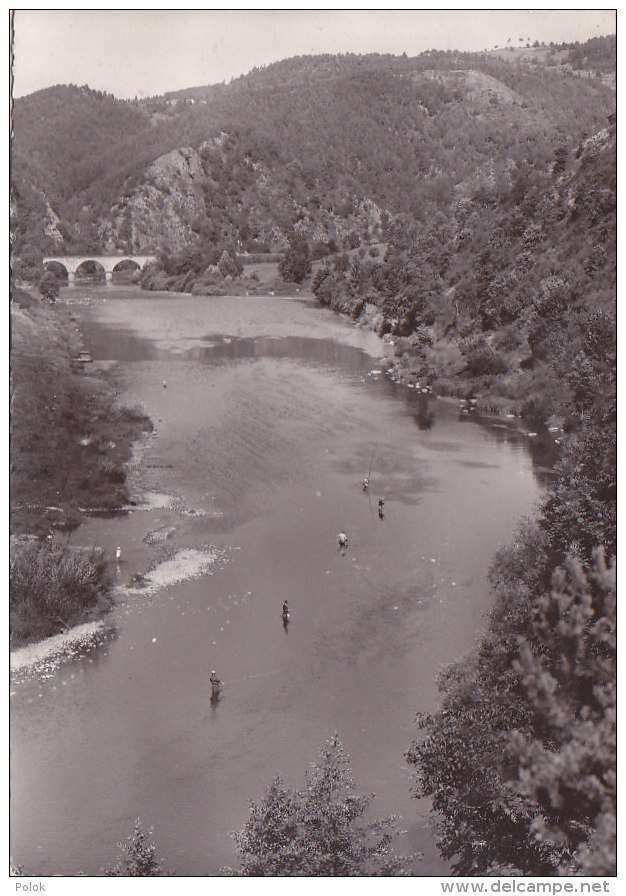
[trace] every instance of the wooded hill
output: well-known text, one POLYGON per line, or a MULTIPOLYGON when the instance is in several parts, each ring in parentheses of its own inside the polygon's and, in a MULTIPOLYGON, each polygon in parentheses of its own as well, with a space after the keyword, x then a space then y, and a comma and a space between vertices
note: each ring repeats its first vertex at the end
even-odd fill
POLYGON ((593 363, 605 364, 603 378, 616 361, 611 335, 615 322, 616 261, 616 126, 610 124, 570 152, 565 144, 557 144, 550 164, 532 167, 525 159, 500 177, 484 178, 468 194, 441 206, 429 225, 387 219, 384 224, 385 257, 374 257, 368 252, 326 260, 313 279, 313 290, 319 301, 356 318, 369 317, 381 333, 390 333, 395 346, 398 375, 406 381, 432 385, 437 393, 478 397, 480 409, 495 412, 514 411, 543 424, 556 415, 576 428, 581 409, 573 410, 572 395, 586 391, 597 401, 606 402, 606 388, 601 395, 582 383, 591 373, 580 368, 578 354, 596 327, 607 328, 603 343, 606 354, 593 363))
MULTIPOLYGON (((606 116, 615 110, 615 96, 597 69, 574 72, 568 59, 575 53, 578 66, 586 59, 580 48, 539 47, 498 54, 425 53, 415 59, 379 55, 300 57, 258 69, 228 85, 200 88, 139 102, 123 102, 85 87, 58 86, 15 101, 12 171, 16 255, 32 263, 37 254, 72 251, 181 249, 193 242, 254 250, 284 247, 298 220, 308 241, 344 248, 358 235, 363 242, 377 241, 379 212, 408 215, 412 221, 424 223, 451 200, 470 193, 487 178, 501 178, 525 161, 534 168, 546 168, 560 142, 571 148, 606 124, 606 116), (190 168, 168 154, 183 147, 195 160, 190 168)), ((614 38, 600 44, 610 59, 614 38)), ((596 69, 600 50, 594 43, 596 69)))

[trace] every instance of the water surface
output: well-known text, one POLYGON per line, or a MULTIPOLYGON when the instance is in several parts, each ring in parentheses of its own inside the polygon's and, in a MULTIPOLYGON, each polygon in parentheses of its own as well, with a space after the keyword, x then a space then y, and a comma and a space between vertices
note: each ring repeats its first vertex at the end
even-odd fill
POLYGON ((349 754, 360 791, 374 793, 373 815, 399 814, 407 834, 397 843, 401 852, 423 851, 417 874, 446 874, 427 824, 427 806, 411 798, 411 772, 403 757, 415 733, 414 714, 436 708, 438 672, 469 649, 484 628, 491 599, 485 577, 495 550, 510 541, 520 516, 532 512, 545 477, 545 459, 517 427, 498 428, 459 417, 457 408, 393 384, 385 374, 380 340, 308 300, 273 297, 212 298, 143 293, 127 286, 64 290, 81 324, 96 368, 115 378, 123 405, 142 405, 157 429, 138 446, 130 477, 136 508, 116 519, 91 517, 72 537, 73 542, 122 548, 122 561, 113 568, 119 590, 107 637, 70 661, 12 684, 12 855, 31 875, 93 873, 112 863, 136 816, 151 829, 165 866, 182 875, 214 874, 237 860, 230 832, 243 828, 251 801, 260 799, 276 774, 295 787, 325 741, 337 730, 349 754), (218 705, 210 705, 208 678, 213 668, 226 683, 218 705), (285 598, 292 611, 287 632, 279 615, 285 598), (338 551, 337 532, 347 532, 349 549, 338 551), (362 492, 361 480, 371 467, 370 492, 362 492), (377 498, 384 497, 384 520, 377 514, 377 498))

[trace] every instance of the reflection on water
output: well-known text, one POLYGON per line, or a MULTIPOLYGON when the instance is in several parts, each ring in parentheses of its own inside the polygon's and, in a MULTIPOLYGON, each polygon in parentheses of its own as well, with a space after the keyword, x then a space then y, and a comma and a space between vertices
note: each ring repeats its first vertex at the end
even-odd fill
POLYGON ((491 437, 500 443, 510 445, 515 449, 529 454, 532 461, 534 474, 539 484, 545 488, 549 487, 554 479, 554 465, 558 462, 561 452, 552 435, 545 426, 534 426, 533 435, 529 436, 528 424, 525 425, 523 420, 510 421, 477 415, 459 416, 459 419, 469 424, 472 423, 489 429, 491 437))
POLYGON ((430 430, 433 426, 435 422, 435 416, 434 403, 430 397, 426 395, 416 395, 418 406, 416 415, 416 419, 418 427, 421 431, 430 430))
MULTIPOLYGON (((124 361, 186 360, 208 364, 220 365, 265 358, 296 360, 308 364, 324 365, 364 376, 379 373, 379 369, 372 370, 372 358, 364 351, 328 338, 282 336, 241 337, 215 333, 186 340, 185 347, 166 347, 119 328, 108 328, 100 324, 84 327, 93 360, 124 361)), ((478 414, 459 415, 459 421, 487 428, 491 439, 528 453, 532 459, 534 472, 540 487, 548 487, 553 480, 553 468, 560 456, 560 450, 554 439, 545 427, 537 427, 536 436, 530 438, 524 421, 517 419, 513 421, 503 418, 483 417, 478 414)), ((403 388, 382 376, 369 379, 375 388, 382 388, 388 395, 399 396, 411 406, 419 431, 430 431, 436 424, 437 400, 431 396, 403 388)))
POLYGON ((307 337, 237 337, 218 334, 186 340, 185 347, 164 347, 120 329, 110 329, 99 326, 86 326, 87 340, 94 360, 143 361, 171 359, 190 360, 212 364, 220 364, 264 358, 288 359, 369 372, 373 360, 362 351, 331 339, 307 337))

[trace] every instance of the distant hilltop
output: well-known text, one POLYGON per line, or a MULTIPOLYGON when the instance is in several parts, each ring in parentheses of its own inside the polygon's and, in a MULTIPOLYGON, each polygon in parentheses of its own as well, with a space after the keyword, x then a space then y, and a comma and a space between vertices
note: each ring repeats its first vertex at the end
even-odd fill
POLYGON ((429 51, 417 57, 382 55, 330 55, 292 58, 257 69, 227 84, 194 88, 140 101, 123 101, 85 86, 55 86, 15 101, 12 182, 14 256, 27 267, 50 255, 146 253, 158 246, 177 253, 185 247, 213 245, 217 254, 284 252, 294 228, 317 254, 381 241, 382 223, 399 215, 426 225, 442 206, 499 170, 508 180, 528 149, 544 164, 560 140, 572 147, 601 128, 615 111, 615 36, 573 45, 497 48, 483 54, 429 51))

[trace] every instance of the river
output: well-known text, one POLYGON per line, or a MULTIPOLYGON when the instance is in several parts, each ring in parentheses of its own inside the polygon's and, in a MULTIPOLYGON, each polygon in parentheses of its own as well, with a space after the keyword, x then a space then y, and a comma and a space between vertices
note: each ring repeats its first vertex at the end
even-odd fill
POLYGON ((11 682, 11 847, 13 859, 32 875, 96 873, 113 862, 136 817, 152 834, 165 867, 180 875, 214 874, 237 859, 231 832, 242 829, 251 801, 260 799, 276 775, 298 788, 321 746, 336 730, 350 758, 358 792, 373 793, 372 815, 398 814, 405 832, 396 843, 397 851, 424 853, 416 874, 447 874, 428 824, 428 806, 411 798, 411 771, 403 757, 415 733, 415 713, 437 707, 437 673, 467 651, 484 629, 491 598, 485 578, 495 551, 510 541, 520 518, 534 511, 547 475, 536 443, 514 426, 459 417, 458 408, 393 383, 384 373, 383 344, 376 336, 303 297, 198 297, 149 293, 123 286, 64 289, 61 300, 71 302, 95 363, 117 382, 122 405, 142 405, 157 429, 138 446, 128 475, 136 506, 116 517, 89 516, 70 541, 122 549, 120 564, 112 563, 118 599, 99 642, 11 682), (213 668, 225 683, 218 704, 209 703, 209 676, 213 668), (279 614, 286 598, 292 613, 287 631, 279 614), (363 492, 360 482, 371 466, 370 493, 363 492), (350 539, 347 551, 337 549, 340 530, 350 539), (377 498, 384 497, 384 519, 378 518, 377 498))

